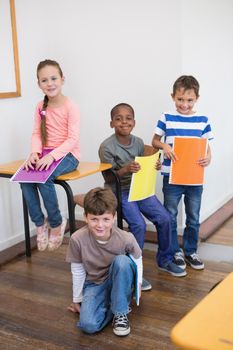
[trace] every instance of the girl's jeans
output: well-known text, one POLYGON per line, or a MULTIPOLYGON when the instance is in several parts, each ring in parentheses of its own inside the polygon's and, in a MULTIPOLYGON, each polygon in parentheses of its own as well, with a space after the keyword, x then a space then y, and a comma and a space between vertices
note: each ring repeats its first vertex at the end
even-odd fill
POLYGON ((131 298, 131 290, 136 270, 135 264, 127 255, 117 255, 114 259, 109 269, 109 275, 107 279, 100 284, 96 284, 90 281, 85 282, 83 290, 83 300, 81 306, 79 323, 78 321, 77 325, 82 330, 87 333, 94 333, 99 331, 103 328, 110 322, 114 315, 127 314, 129 311, 129 306, 131 298))
POLYGON ((39 191, 41 195, 48 215, 48 221, 51 227, 53 228, 58 226, 62 223, 62 219, 58 204, 57 194, 56 194, 54 182, 55 178, 61 175, 72 171, 76 169, 78 165, 78 160, 69 152, 64 158, 49 178, 45 184, 37 183, 22 183, 20 184, 29 212, 31 219, 35 224, 38 227, 43 225, 45 219, 41 207, 39 193, 39 191))
POLYGON ((200 214, 201 200, 203 189, 202 185, 195 186, 183 185, 177 185, 169 184, 169 176, 164 176, 163 183, 164 205, 170 214, 172 219, 172 243, 174 254, 180 250, 177 235, 177 223, 178 205, 181 199, 182 195, 184 195, 184 199, 186 218, 186 224, 183 235, 183 248, 186 256, 196 252, 198 243, 199 231, 199 218, 200 214))
POLYGON ((158 236, 158 250, 156 258, 157 262, 160 267, 166 266, 168 262, 172 261, 173 257, 173 252, 171 242, 171 220, 170 216, 168 212, 157 198, 156 196, 152 196, 143 200, 131 202, 128 201, 129 191, 122 191, 122 212, 124 220, 128 223, 129 230, 135 237, 141 249, 143 249, 146 230, 146 225, 144 217, 154 224, 156 228, 158 236))

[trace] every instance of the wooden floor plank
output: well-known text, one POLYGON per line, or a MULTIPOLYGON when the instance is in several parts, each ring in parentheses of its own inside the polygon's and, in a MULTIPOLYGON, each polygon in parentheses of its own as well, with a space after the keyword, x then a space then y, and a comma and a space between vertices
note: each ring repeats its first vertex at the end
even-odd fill
POLYGON ((208 238, 206 242, 209 243, 220 244, 224 245, 233 246, 233 216, 229 218, 215 233, 208 238))
POLYGON ((124 338, 119 338, 113 334, 111 325, 107 326, 101 333, 89 336, 83 333, 75 327, 79 317, 69 312, 67 308, 71 300, 71 276, 68 265, 65 261, 65 255, 68 244, 64 244, 57 252, 39 252, 34 249, 31 260, 22 256, 7 264, 2 266, 0 272, 0 338, 1 350, 13 350, 22 348, 26 350, 53 350, 72 349, 117 350, 132 349, 137 350, 141 349, 150 350, 175 350, 174 346, 170 340, 170 331, 177 321, 183 316, 206 295, 212 286, 232 271, 232 265, 225 263, 206 262, 206 269, 202 271, 196 271, 189 269, 187 277, 181 278, 176 278, 158 270, 155 264, 154 251, 144 250, 144 275, 152 282, 153 290, 144 293, 139 308, 133 303, 131 312, 129 316, 132 330, 130 335, 124 338))

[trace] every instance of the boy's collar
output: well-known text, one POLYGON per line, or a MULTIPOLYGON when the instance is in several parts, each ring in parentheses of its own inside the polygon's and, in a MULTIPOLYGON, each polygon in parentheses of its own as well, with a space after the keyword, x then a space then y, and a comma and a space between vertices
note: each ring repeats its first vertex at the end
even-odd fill
POLYGON ((120 136, 119 138, 119 135, 115 134, 117 141, 121 144, 127 146, 131 144, 132 136, 131 134, 126 136, 120 136), (121 142, 124 141, 126 142, 121 142))

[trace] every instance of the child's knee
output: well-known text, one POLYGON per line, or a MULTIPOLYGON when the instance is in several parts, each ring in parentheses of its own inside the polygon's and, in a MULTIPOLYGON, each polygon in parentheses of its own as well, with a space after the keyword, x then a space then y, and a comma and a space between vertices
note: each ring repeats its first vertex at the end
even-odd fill
POLYGON ((146 224, 144 220, 140 220, 142 221, 136 221, 132 224, 130 226, 131 232, 134 234, 138 233, 136 232, 144 233, 146 230, 146 224))
POLYGON ((131 262, 130 258, 126 255, 119 255, 115 257, 112 264, 112 269, 116 272, 120 272, 121 270, 122 274, 124 271, 128 271, 128 269, 130 269, 131 262))
POLYGON ((128 256, 126 255, 119 255, 115 257, 113 262, 115 263, 113 264, 120 266, 118 267, 125 266, 126 263, 127 265, 129 261, 130 261, 128 256))
POLYGON ((164 224, 170 224, 172 219, 170 214, 168 212, 164 212, 166 213, 162 216, 162 220, 164 224))
POLYGON ((172 217, 171 213, 166 209, 164 207, 163 209, 158 216, 157 221, 158 219, 159 223, 163 224, 167 224, 171 223, 172 217))
POLYGON ((94 321, 93 320, 89 320, 89 321, 84 322, 80 321, 77 323, 77 327, 83 331, 84 332, 89 334, 93 334, 99 332, 101 329, 100 325, 94 321))

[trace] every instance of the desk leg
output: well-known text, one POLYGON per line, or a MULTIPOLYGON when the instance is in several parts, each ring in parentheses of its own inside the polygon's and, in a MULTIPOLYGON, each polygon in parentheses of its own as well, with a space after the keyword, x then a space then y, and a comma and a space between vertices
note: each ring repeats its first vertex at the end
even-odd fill
POLYGON ((55 183, 61 185, 64 189, 66 193, 67 197, 68 208, 69 222, 70 234, 74 233, 76 231, 75 218, 75 207, 73 199, 73 193, 71 188, 67 182, 62 180, 55 180, 55 183))
POLYGON ((113 177, 115 183, 116 189, 116 195, 118 203, 117 212, 117 226, 121 229, 123 229, 123 218, 122 214, 121 195, 121 185, 119 176, 118 176, 114 170, 110 169, 103 171, 102 174, 105 180, 109 179, 108 178, 108 176, 113 177))
POLYGON ((29 223, 28 210, 26 202, 22 193, 23 207, 24 225, 25 234, 25 238, 26 254, 27 257, 31 257, 31 249, 30 234, 29 223))
MULTIPOLYGON (((123 222, 122 213, 122 209, 121 204, 118 204, 117 213, 117 226, 121 229, 123 229, 123 222)), ((118 203, 122 203, 121 202, 118 198, 118 203)), ((117 197, 119 198, 118 195, 117 197)))
POLYGON ((118 203, 117 212, 117 224, 120 229, 123 229, 123 218, 122 213, 121 196, 121 185, 119 176, 111 169, 110 170, 110 171, 114 178, 116 189, 116 195, 118 203))

